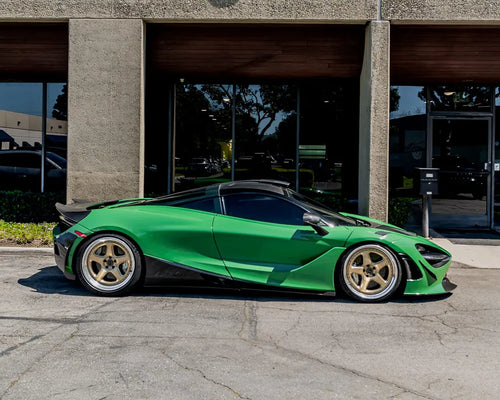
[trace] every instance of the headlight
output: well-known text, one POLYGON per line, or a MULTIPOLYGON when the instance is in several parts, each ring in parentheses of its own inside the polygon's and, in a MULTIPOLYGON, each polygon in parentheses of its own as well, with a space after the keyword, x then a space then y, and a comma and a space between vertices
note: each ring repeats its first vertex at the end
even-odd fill
POLYGON ((434 268, 438 268, 446 264, 450 259, 450 258, 447 254, 443 252, 438 249, 428 246, 420 244, 417 244, 416 247, 425 260, 434 268))

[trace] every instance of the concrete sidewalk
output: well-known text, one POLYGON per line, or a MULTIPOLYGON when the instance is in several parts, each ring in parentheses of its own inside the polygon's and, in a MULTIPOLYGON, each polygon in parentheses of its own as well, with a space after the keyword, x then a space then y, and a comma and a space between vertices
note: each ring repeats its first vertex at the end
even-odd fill
POLYGON ((500 269, 500 241, 494 242, 489 240, 488 244, 478 244, 473 240, 466 244, 464 243, 454 243, 446 238, 431 238, 431 241, 444 248, 452 254, 452 260, 457 263, 464 264, 477 268, 500 269))

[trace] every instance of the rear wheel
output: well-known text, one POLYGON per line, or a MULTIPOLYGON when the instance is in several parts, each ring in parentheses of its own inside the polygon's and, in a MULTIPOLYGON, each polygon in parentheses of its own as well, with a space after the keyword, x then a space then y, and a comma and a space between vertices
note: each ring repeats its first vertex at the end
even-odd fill
POLYGON ((76 274, 81 283, 89 290, 94 293, 105 296, 119 296, 130 292, 140 281, 142 273, 142 265, 140 253, 134 244, 126 238, 117 234, 102 234, 92 237, 79 251, 76 264, 76 274))
POLYGON ((342 258, 338 274, 338 280, 343 291, 349 296, 359 301, 368 302, 374 302, 386 300, 395 294, 401 283, 403 272, 400 264, 397 259, 389 249, 377 244, 364 244, 356 247, 347 252, 342 258))

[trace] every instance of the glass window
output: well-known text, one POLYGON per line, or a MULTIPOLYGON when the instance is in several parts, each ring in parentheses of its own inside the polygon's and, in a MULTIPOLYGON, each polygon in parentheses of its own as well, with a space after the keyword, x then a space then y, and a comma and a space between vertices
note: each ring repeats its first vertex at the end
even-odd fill
POLYGON ((340 198, 352 199, 357 198, 358 144, 358 106, 359 90, 358 85, 350 81, 334 82, 329 81, 323 82, 319 81, 305 84, 300 86, 300 131, 299 158, 300 171, 299 176, 300 190, 311 197, 313 189, 340 198))
POLYGON ((296 176, 296 110, 297 90, 296 85, 276 84, 237 85, 236 120, 236 149, 235 180, 260 178, 281 180, 295 184, 296 176))
POLYGON ((230 216, 266 222, 291 225, 303 225, 303 215, 305 211, 301 208, 287 201, 270 196, 253 194, 238 194, 236 195, 229 195, 224 197, 224 202, 226 214, 230 216))
POLYGON ((495 88, 495 112, 496 118, 495 131, 496 129, 495 135, 493 160, 494 180, 494 225, 497 229, 500 228, 500 87, 495 88))
POLYGON ((175 127, 175 191, 196 187, 205 186, 213 183, 231 180, 232 144, 232 133, 231 129, 233 86, 221 84, 177 84, 176 88, 175 127))
POLYGON ((42 124, 42 96, 43 92, 41 83, 0 83, 0 131, 1 151, 3 155, 0 159, 7 160, 9 165, 16 168, 6 168, 0 165, 0 190, 19 190, 35 192, 41 192, 41 172, 42 124))
POLYGON ((430 88, 430 101, 431 111, 466 111, 487 112, 491 112, 491 88, 487 86, 465 85, 443 85, 441 86, 434 86, 430 88))
POLYGON ((45 140, 46 157, 45 161, 45 175, 42 181, 42 145, 44 141, 43 132, 43 83, 0 83, 0 190, 19 190, 35 192, 45 191, 64 192, 66 188, 67 113, 67 85, 62 83, 47 83, 47 114, 45 140))
POLYGON ((41 167, 41 153, 27 153, 29 152, 20 151, 18 155, 17 154, 18 167, 23 168, 40 169, 41 167))
POLYGON ((46 148, 51 154, 47 153, 47 157, 51 159, 57 164, 66 169, 67 150, 68 124, 67 106, 68 102, 67 83, 49 83, 47 86, 47 125, 46 148))
POLYGON ((251 83, 193 83, 180 79, 176 83, 158 80, 148 84, 146 121, 147 131, 146 139, 145 192, 152 197, 172 192, 195 188, 232 180, 255 179, 272 179, 290 182, 294 188, 298 178, 300 189, 314 196, 353 199, 357 198, 359 84, 353 80, 292 83, 283 82, 251 83), (300 148, 297 147, 297 134, 300 138, 300 148), (296 120, 300 108, 300 123, 296 120))
POLYGON ((418 167, 426 167, 426 132, 427 120, 426 111, 425 88, 421 86, 392 86, 390 94, 390 112, 389 167, 389 184, 392 196, 412 196, 413 190, 414 170, 418 167))
POLYGON ((485 215, 487 211, 487 192, 488 174, 487 170, 488 154, 489 120, 461 119, 435 119, 433 123, 433 149, 432 166, 439 169, 439 196, 432 199, 432 213, 437 214, 480 214, 485 215))
POLYGON ((196 210, 209 212, 214 213, 218 212, 216 211, 215 202, 218 202, 218 198, 210 198, 212 199, 207 199, 182 203, 178 204, 177 206, 196 210))

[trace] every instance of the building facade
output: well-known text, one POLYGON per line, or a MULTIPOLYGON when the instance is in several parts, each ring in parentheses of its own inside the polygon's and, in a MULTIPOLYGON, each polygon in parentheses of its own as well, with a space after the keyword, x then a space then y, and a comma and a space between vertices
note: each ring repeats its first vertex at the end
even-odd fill
POLYGON ((105 200, 164 193, 221 180, 256 178, 284 179, 305 192, 333 194, 345 204, 357 204, 358 212, 386 221, 390 197, 414 197, 415 167, 440 167, 440 195, 432 200, 431 226, 500 227, 500 150, 496 116, 500 101, 500 2, 488 0, 367 0, 359 3, 346 0, 173 0, 71 1, 13 0, 0 3, 0 111, 43 119, 39 140, 20 144, 10 132, 17 126, 0 127, 2 151, 30 148, 43 154, 54 153, 67 159, 67 199, 105 200), (59 122, 59 131, 52 135, 48 125, 59 122))

